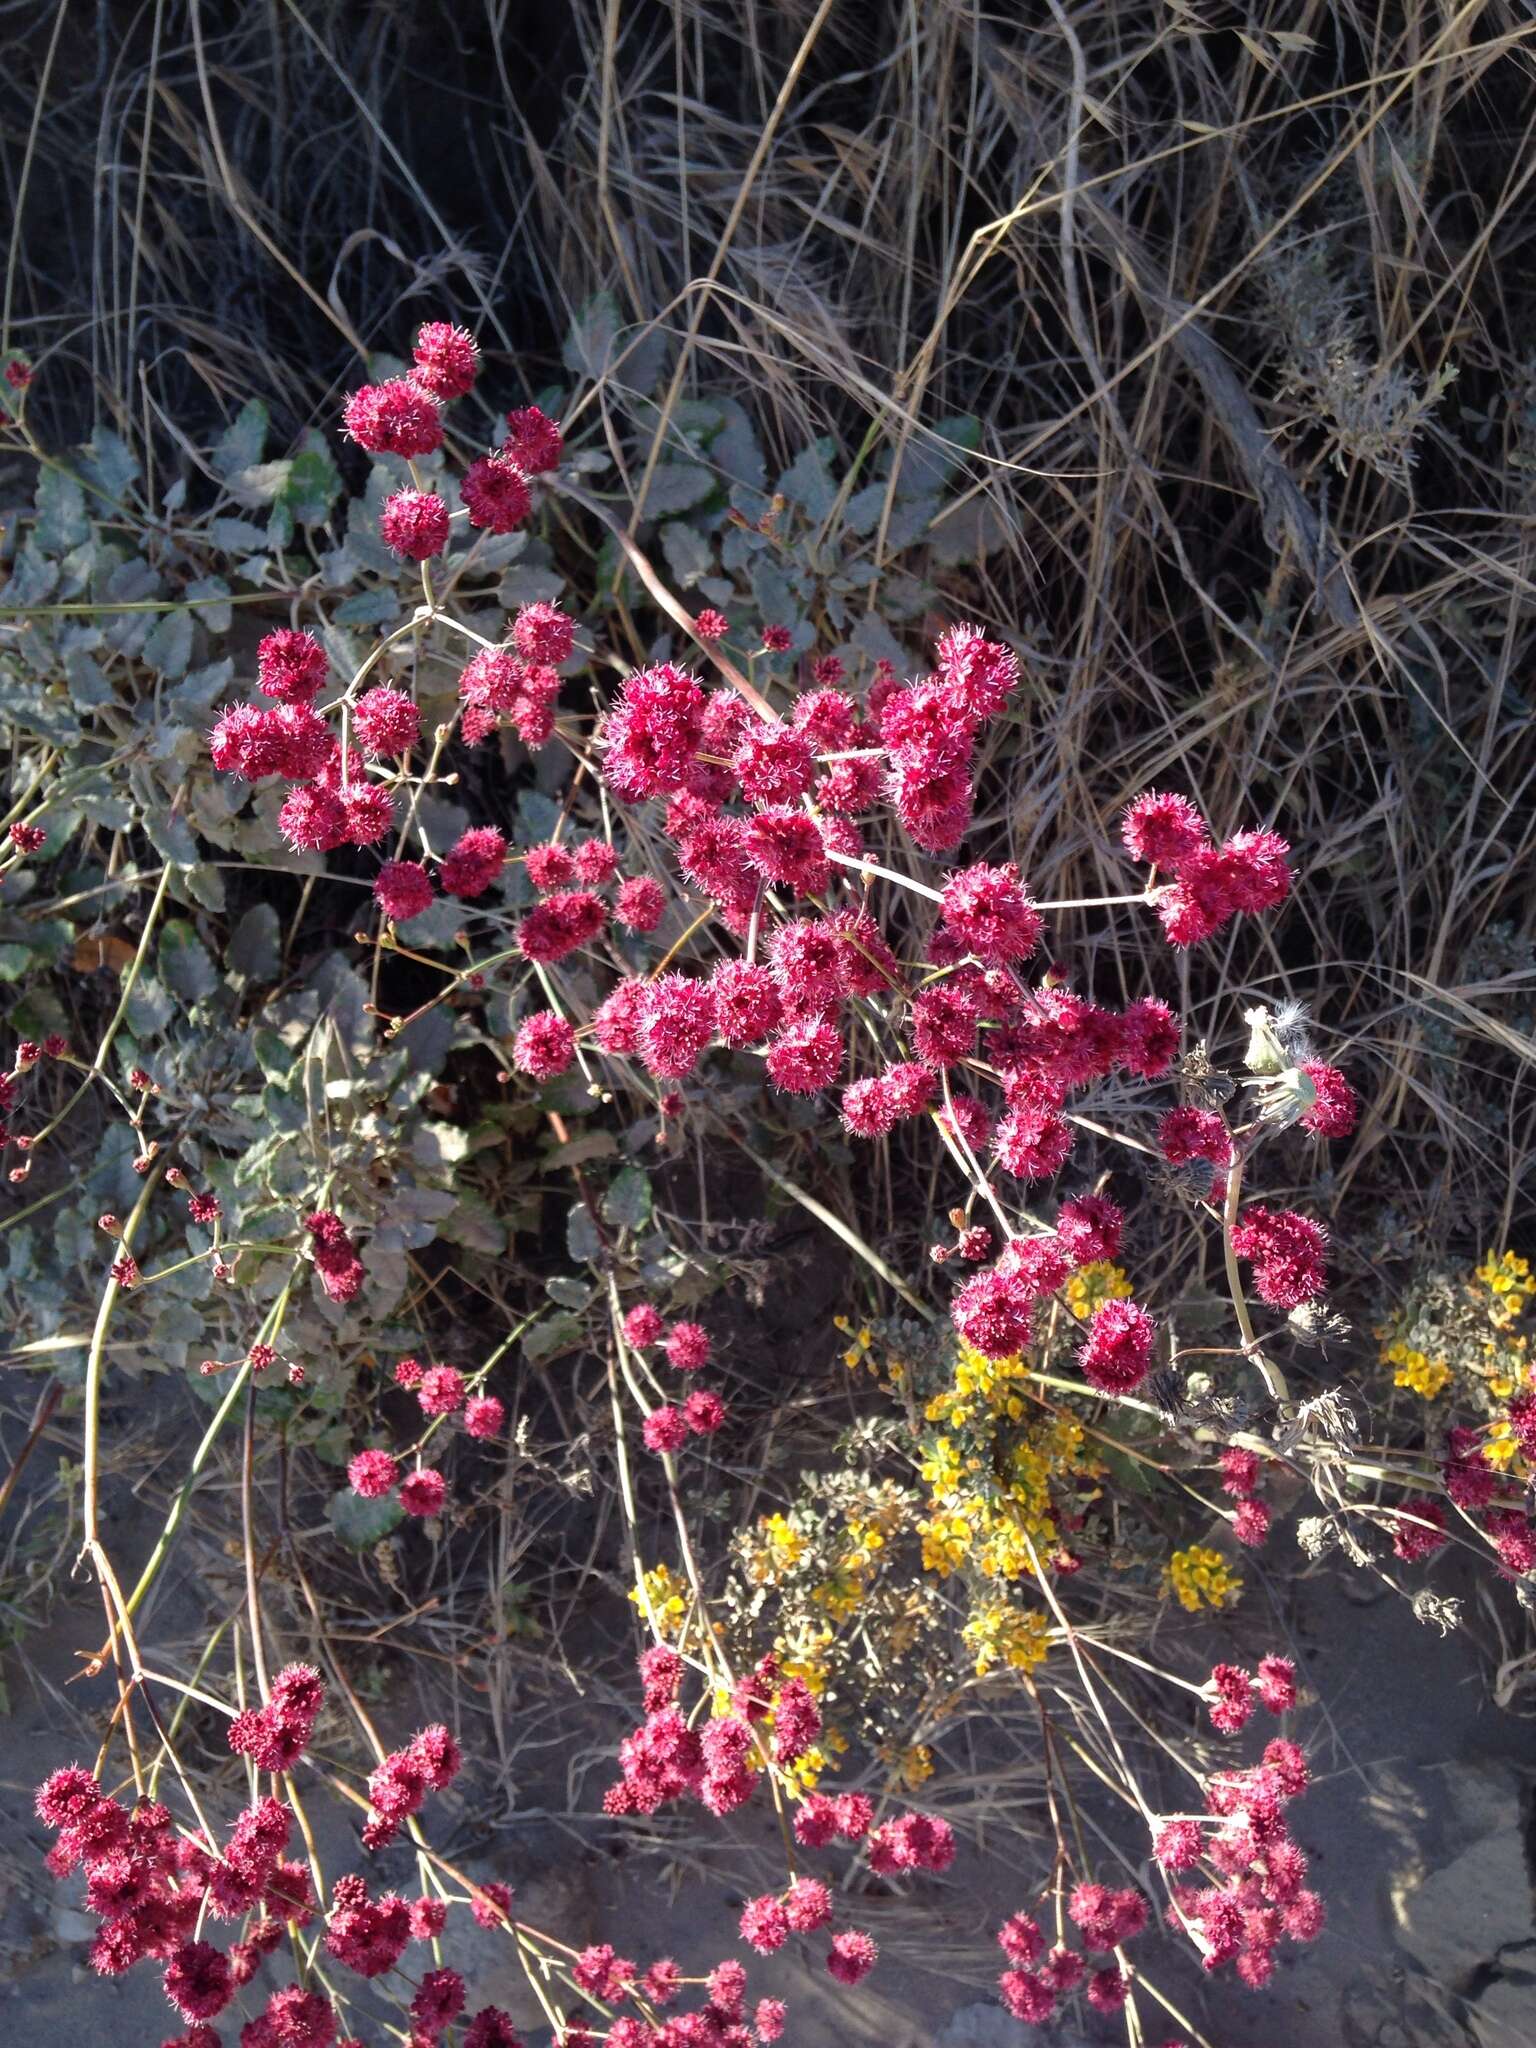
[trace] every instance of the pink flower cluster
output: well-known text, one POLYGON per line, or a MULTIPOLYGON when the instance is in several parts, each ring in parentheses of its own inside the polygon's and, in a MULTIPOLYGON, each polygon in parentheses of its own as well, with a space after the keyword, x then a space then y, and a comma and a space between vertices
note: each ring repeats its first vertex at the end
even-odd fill
POLYGON ((1319 1297, 1326 1285, 1326 1255, 1328 1236, 1325 1227, 1293 1211, 1271 1211, 1257 1204, 1244 1209, 1232 1229, 1231 1241, 1238 1258, 1252 1264, 1256 1292, 1267 1305, 1287 1312, 1319 1297))
POLYGON ((304 1228, 311 1234, 314 1263, 325 1292, 332 1301, 345 1305, 355 1299, 364 1284, 365 1269, 341 1217, 330 1211, 316 1211, 305 1219, 304 1228))
POLYGON ((1209 938, 1237 913, 1255 914, 1277 907, 1290 894, 1289 847, 1279 835, 1265 830, 1240 833, 1217 848, 1193 804, 1180 795, 1152 791, 1137 797, 1124 814, 1122 838, 1130 858, 1176 878, 1157 895, 1156 912, 1170 942, 1181 949, 1209 938))
POLYGON ((1321 1933, 1325 1918, 1322 1900, 1305 1885, 1307 1857, 1290 1835, 1284 1808, 1308 1786, 1306 1758, 1294 1743, 1277 1737, 1267 1744, 1261 1762, 1252 1768, 1218 1773, 1207 1784, 1205 1821, 1175 1820, 1158 1831, 1153 1852, 1165 1870, 1182 1871, 1206 1861, 1219 1881, 1205 1886, 1177 1885, 1171 1891, 1171 1905, 1200 1949, 1205 1969, 1213 1972, 1230 1961, 1249 1988, 1263 1988, 1274 1971, 1274 1951, 1283 1937, 1305 1944, 1321 1933))
MULTIPOLYGON (((627 1311, 622 1327, 625 1341, 639 1351, 663 1344, 668 1362, 677 1370, 689 1375, 699 1371, 708 1363, 713 1348, 708 1333, 696 1322, 681 1319, 669 1327, 654 1305, 642 1301, 627 1311)), ((666 1403, 653 1408, 644 1419, 642 1434, 647 1448, 661 1456, 681 1449, 691 1435, 709 1436, 721 1429, 728 1417, 728 1407, 715 1391, 697 1387, 676 1404, 666 1403)))
POLYGON ((1075 1885, 1068 1902, 1068 1915, 1081 1935, 1085 1953, 1059 1944, 1047 1950, 1046 1938, 1037 1921, 1027 1912, 1017 1912, 1000 1928, 997 1938, 1010 1966, 998 1978, 1001 2001, 1012 2016, 1030 2025, 1042 2025, 1056 2016, 1058 2000, 1083 1986, 1086 1999, 1095 2010, 1109 2016, 1122 2008, 1129 1991, 1129 1982, 1114 1962, 1090 1970, 1088 1953, 1110 1954, 1144 1932, 1150 1912, 1146 1898, 1134 1888, 1112 1889, 1092 1880, 1075 1885))
POLYGON ((368 1788, 371 1811, 363 1831, 363 1846, 374 1850, 391 1840, 404 1821, 420 1809, 429 1791, 445 1789, 458 1773, 463 1759, 457 1742, 443 1725, 435 1724, 419 1731, 405 1747, 387 1756, 369 1776, 368 1788))

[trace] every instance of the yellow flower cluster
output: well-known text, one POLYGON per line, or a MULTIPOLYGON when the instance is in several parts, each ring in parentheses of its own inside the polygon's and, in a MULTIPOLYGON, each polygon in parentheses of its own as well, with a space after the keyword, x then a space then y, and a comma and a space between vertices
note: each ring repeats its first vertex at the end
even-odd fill
POLYGON ((1070 1311, 1077 1320, 1087 1320, 1100 1305, 1109 1300, 1128 1299, 1134 1290, 1124 1269, 1110 1261, 1093 1261, 1078 1269, 1065 1284, 1064 1293, 1070 1311))
POLYGON ((1421 1350, 1410 1347, 1400 1339, 1386 1346, 1382 1353, 1383 1361, 1395 1366, 1394 1385, 1412 1390, 1426 1400, 1432 1400, 1440 1394, 1452 1376, 1449 1364, 1441 1357, 1432 1357, 1421 1350))
POLYGON ((975 1607, 961 1631, 966 1642, 975 1653, 976 1676, 983 1677, 997 1664, 1028 1672, 1045 1659, 1049 1646, 1049 1626, 1044 1615, 1036 1610, 1025 1610, 1000 1601, 975 1607))
POLYGON ((1475 1269, 1474 1279, 1492 1298, 1488 1308, 1489 1320, 1499 1327, 1513 1323, 1523 1312, 1527 1302, 1536 1296, 1536 1282, 1529 1260, 1508 1250, 1498 1254, 1488 1251, 1482 1265, 1475 1269))
POLYGON ((642 1573, 643 1585, 631 1589, 629 1600, 651 1616, 664 1640, 676 1640, 681 1636, 688 1609, 688 1590, 685 1582, 674 1575, 663 1562, 642 1573))
POLYGON ((1220 1552, 1208 1546, 1192 1545, 1171 1554, 1166 1573, 1168 1584, 1181 1605, 1189 1612, 1196 1612, 1203 1606, 1218 1608, 1233 1604, 1241 1593, 1243 1580, 1231 1573, 1220 1552))

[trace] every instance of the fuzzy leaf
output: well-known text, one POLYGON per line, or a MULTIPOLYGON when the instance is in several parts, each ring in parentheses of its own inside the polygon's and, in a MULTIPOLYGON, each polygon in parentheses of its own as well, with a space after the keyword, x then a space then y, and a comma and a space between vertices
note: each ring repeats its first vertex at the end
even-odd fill
POLYGON ((193 1002, 205 999, 217 989, 220 981, 214 961, 189 921, 172 918, 164 927, 158 949, 161 975, 168 988, 186 1001, 193 1002))
POLYGON ((589 299, 577 314, 562 346, 562 360, 565 368, 575 375, 596 378, 603 374, 611 358, 620 325, 618 302, 610 291, 602 290, 589 299))
POLYGON ((35 498, 37 516, 32 535, 34 545, 45 556, 60 556, 89 539, 90 528, 85 509, 84 491, 76 478, 52 467, 45 467, 39 473, 35 498))
POLYGON ((265 903, 255 905, 242 916, 231 933, 225 960, 231 973, 245 983, 270 981, 278 975, 280 964, 280 921, 274 906, 265 903))
POLYGON ((184 675, 191 657, 193 640, 191 612, 179 607, 162 616, 145 641, 142 657, 146 664, 167 678, 175 679, 184 675))
POLYGON ((328 1519, 334 1532, 342 1542, 359 1551, 369 1550, 387 1537, 403 1520, 403 1511, 394 1495, 381 1499, 366 1499, 345 1488, 333 1494, 328 1511, 328 1519))
POLYGON ((265 449, 269 420, 268 408, 259 398, 252 398, 243 407, 236 419, 222 434, 211 452, 212 465, 218 474, 228 480, 233 480, 260 462, 265 449))
POLYGON ((601 1241, 595 1224, 584 1202, 573 1203, 568 1211, 566 1235, 569 1255, 578 1262, 586 1263, 596 1259, 601 1251, 601 1241))
POLYGON ((638 1166, 623 1168, 610 1185, 603 1199, 603 1213, 605 1220, 617 1227, 635 1229, 642 1228, 650 1218, 652 1206, 651 1186, 648 1177, 638 1166))

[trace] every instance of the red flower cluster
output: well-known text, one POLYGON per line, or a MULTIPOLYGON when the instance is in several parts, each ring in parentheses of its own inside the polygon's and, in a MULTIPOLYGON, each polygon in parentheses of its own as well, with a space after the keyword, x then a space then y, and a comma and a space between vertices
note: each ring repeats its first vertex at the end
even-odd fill
POLYGON ((367 1786, 372 1810, 363 1830, 363 1846, 374 1850, 391 1840, 405 1820, 419 1810, 429 1791, 445 1789, 457 1774, 463 1761, 457 1742, 440 1723, 419 1731, 405 1747, 387 1756, 370 1775, 367 1786))
POLYGON ((345 1305, 355 1299, 362 1287, 365 1277, 365 1269, 345 1226, 339 1216, 330 1211, 316 1211, 305 1220, 304 1228, 312 1235, 314 1263, 326 1293, 332 1301, 345 1305))
POLYGON ((1327 1234, 1325 1227, 1293 1211, 1271 1211, 1257 1204, 1244 1209, 1230 1233, 1237 1257, 1253 1264, 1255 1289, 1265 1304, 1287 1312, 1317 1298, 1325 1289, 1327 1234))
POLYGON ((1169 941, 1181 949, 1210 937, 1237 913, 1255 914, 1275 907, 1290 894, 1289 847, 1279 835, 1268 831, 1242 832, 1218 848, 1213 845, 1193 804, 1177 794, 1146 792, 1128 807, 1122 825, 1123 844, 1133 860, 1173 872, 1174 882, 1160 892, 1155 909, 1169 941))

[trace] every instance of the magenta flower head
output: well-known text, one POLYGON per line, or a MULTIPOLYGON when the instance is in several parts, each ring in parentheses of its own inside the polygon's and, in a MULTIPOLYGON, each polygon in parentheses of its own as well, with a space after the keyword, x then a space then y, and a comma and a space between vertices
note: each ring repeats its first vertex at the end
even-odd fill
POLYGON ((943 890, 941 913, 945 926, 967 951, 988 965, 1001 965, 1030 956, 1038 947, 1043 933, 1043 920, 1026 895, 1016 869, 1011 865, 999 867, 976 863, 953 874, 943 890))
POLYGON ((400 1505, 407 1514, 422 1518, 439 1515, 447 1499, 446 1483, 441 1473, 431 1468, 419 1468, 408 1475, 401 1484, 399 1493, 400 1505))
POLYGON ((408 752, 416 744, 420 731, 420 713, 410 696, 387 685, 379 685, 365 692, 353 707, 352 724, 361 750, 370 759, 395 758, 408 752))
POLYGON ((526 522, 531 512, 532 502, 526 473, 510 456, 500 453, 478 458, 466 471, 460 484, 460 493, 471 525, 500 536, 515 531, 526 522))
POLYGON ((569 1067, 575 1055, 575 1033, 569 1021, 550 1009, 534 1013, 522 1022, 514 1040, 512 1062, 515 1069, 541 1081, 554 1077, 569 1067))
POLYGON ((507 841, 496 827, 485 826, 470 829, 463 833, 441 863, 440 874, 444 890, 463 900, 472 900, 485 893, 499 875, 507 857, 507 841))
POLYGON ((464 329, 447 322, 437 321, 424 324, 418 333, 413 353, 414 362, 413 379, 435 399, 445 402, 464 395, 472 388, 479 367, 479 350, 474 338, 464 329))
POLYGON ((878 1956, 878 1945, 868 1934, 858 1930, 847 1930, 833 1936, 827 1960, 827 1969, 838 1982, 851 1986, 860 1982, 873 1968, 878 1956))
POLYGON ((1130 1393, 1149 1373, 1156 1326, 1148 1313, 1133 1302, 1112 1300, 1101 1303, 1090 1320, 1088 1336, 1078 1355, 1079 1369, 1092 1385, 1109 1394, 1130 1393))
POLYGON ((1136 862, 1176 871, 1193 855, 1210 846, 1209 836, 1201 815, 1190 800, 1178 794, 1151 791, 1137 797, 1127 809, 1122 824, 1122 837, 1127 853, 1136 862))
POLYGON ((627 929, 643 934, 653 931, 660 922, 665 909, 665 895, 660 885, 649 875, 627 877, 619 886, 614 911, 615 920, 627 929))
POLYGON ((558 468, 563 452, 563 437, 560 427, 535 405, 510 411, 506 416, 507 434, 505 447, 529 476, 551 473, 558 468))
POLYGON ((382 866, 375 880, 373 894, 384 913, 393 922, 403 922, 419 915, 430 907, 435 898, 433 887, 423 867, 418 862, 391 860, 382 866))
POLYGON ((311 633, 283 628, 267 633, 258 644, 257 657, 258 687, 262 693, 281 702, 308 704, 317 695, 327 679, 328 661, 323 648, 311 633))
POLYGON ((503 1402, 495 1396, 482 1394, 471 1397, 466 1403, 464 1411, 464 1425, 469 1436, 482 1440, 498 1438, 505 1426, 506 1414, 503 1402))
POLYGON ((513 643, 521 657, 531 664, 557 666, 571 657, 575 642, 575 622, 555 605, 540 601, 522 605, 515 617, 512 632, 513 643))
POLYGON ((450 530, 450 517, 447 503, 435 492, 410 489, 392 493, 380 512, 380 535, 386 546, 406 560, 421 562, 436 556, 447 546, 450 530))
POLYGON ((344 426, 349 436, 367 451, 410 458, 429 454, 441 445, 443 429, 440 411, 430 394, 408 379, 392 379, 378 385, 366 385, 349 395, 344 408, 344 426))
POLYGON ((367 1449, 355 1454, 348 1464, 348 1477, 352 1491, 364 1499, 382 1499, 391 1492, 398 1481, 399 1471, 397 1462, 389 1452, 381 1449, 367 1449))
POLYGON ((951 1304, 952 1321, 963 1339, 988 1358, 1004 1358, 1019 1352, 1029 1341, 1032 1329, 1033 1295, 1020 1277, 994 1269, 973 1275, 958 1291, 951 1304))

